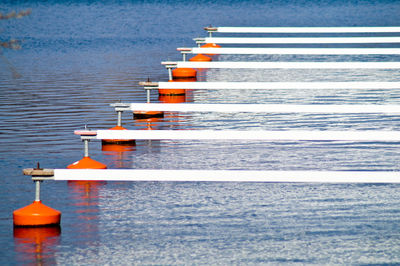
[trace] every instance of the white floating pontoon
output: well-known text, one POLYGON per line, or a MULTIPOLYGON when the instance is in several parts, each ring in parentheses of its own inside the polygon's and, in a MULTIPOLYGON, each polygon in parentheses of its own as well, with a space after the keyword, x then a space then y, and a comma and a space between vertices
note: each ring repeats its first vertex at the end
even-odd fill
POLYGON ((355 44, 378 43, 400 43, 400 37, 208 37, 204 38, 197 38, 193 39, 198 44, 210 43, 223 44, 355 44))
POLYGON ((222 68, 247 68, 270 69, 280 68, 291 69, 353 69, 357 68, 362 69, 400 69, 400 62, 241 62, 243 61, 235 62, 193 62, 179 61, 177 62, 161 62, 168 68, 178 67, 176 68, 222 68))
POLYGON ((283 89, 400 89, 400 82, 140 82, 139 84, 145 87, 145 89, 216 89, 221 90, 238 89, 255 90, 264 89, 268 90, 283 89))
POLYGON ((81 135, 82 139, 119 139, 124 140, 128 139, 141 140, 255 140, 278 141, 349 141, 394 142, 400 141, 400 136, 399 132, 395 131, 367 130, 369 131, 314 131, 296 130, 284 131, 280 130, 272 131, 259 130, 255 131, 237 130, 148 130, 99 130, 95 131, 79 130, 74 134, 81 135))
POLYGON ((72 170, 66 169, 53 169, 53 177, 48 177, 45 179, 60 180, 93 180, 116 181, 167 181, 190 182, 277 182, 300 183, 400 183, 400 172, 380 171, 260 171, 238 170, 172 170, 162 169, 158 170, 136 169, 111 169, 107 170, 89 169, 76 169, 72 170))
POLYGON ((211 27, 205 27, 204 29, 209 32, 228 33, 389 33, 400 32, 400 27, 215 27, 209 26, 211 27))
POLYGON ((195 48, 177 48, 177 50, 184 54, 227 54, 270 54, 293 55, 297 54, 308 55, 392 55, 396 55, 400 54, 400 48, 199 48, 193 47, 195 48))
POLYGON ((389 113, 396 114, 400 113, 400 105, 347 105, 325 104, 300 105, 286 104, 200 104, 188 103, 184 104, 162 103, 130 103, 126 104, 122 103, 112 104, 116 111, 146 111, 181 112, 254 112, 277 113, 322 113, 326 114, 359 113, 389 113))

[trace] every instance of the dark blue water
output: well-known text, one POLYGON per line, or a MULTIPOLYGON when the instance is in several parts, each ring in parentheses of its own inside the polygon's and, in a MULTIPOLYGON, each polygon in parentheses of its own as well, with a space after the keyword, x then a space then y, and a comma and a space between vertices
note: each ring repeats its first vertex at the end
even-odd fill
MULTIPOLYGON (((73 131, 87 126, 98 129, 106 129, 115 126, 117 116, 109 104, 119 100, 126 102, 145 102, 145 93, 137 82, 146 80, 167 81, 167 72, 160 62, 181 59, 175 48, 195 46, 192 38, 206 36, 203 26, 383 26, 399 26, 400 1, 105 1, 101 3, 93 1, 1 1, 0 8, 2 14, 32 8, 32 14, 20 19, 0 20, 0 42, 14 38, 22 41, 22 50, 2 49, 0 65, 0 200, 0 264, 19 265, 176 264, 392 264, 400 264, 400 199, 397 185, 362 185, 290 184, 116 182, 73 183, 48 181, 42 184, 42 199, 44 203, 62 212, 61 228, 13 230, 12 211, 29 204, 34 200, 34 184, 20 172, 39 163, 45 168, 63 168, 82 157, 83 145, 73 131)), ((102 148, 100 142, 90 143, 90 156, 114 168, 192 169, 337 170, 399 170, 400 151, 398 143, 300 142, 156 141, 141 141, 123 152, 102 148)), ((150 121, 132 119, 132 114, 126 112, 123 117, 125 128, 136 129, 152 128, 161 129, 230 129, 399 130, 400 119, 392 115, 233 114, 171 113, 164 118, 150 121)), ((400 104, 400 91, 396 90, 261 91, 213 91, 199 90, 191 92, 184 100, 200 103, 271 103, 400 104)), ((399 81, 400 72, 392 70, 306 70, 222 70, 214 69, 201 74, 204 81, 399 81)), ((311 60, 400 61, 398 57, 357 56, 337 57, 316 56, 311 60)), ((306 60, 300 57, 251 56, 220 56, 219 60, 306 60)), ((154 93, 151 101, 166 101, 154 93)))

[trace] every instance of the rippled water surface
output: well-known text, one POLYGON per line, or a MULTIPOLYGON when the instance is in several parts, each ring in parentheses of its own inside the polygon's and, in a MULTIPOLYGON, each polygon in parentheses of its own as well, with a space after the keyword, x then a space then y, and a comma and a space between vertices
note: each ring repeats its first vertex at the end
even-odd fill
MULTIPOLYGON (((30 8, 33 13, 20 19, 0 20, 0 41, 19 39, 22 43, 22 50, 1 49, 0 74, 0 164, 1 168, 0 195, 3 203, 0 209, 0 263, 7 265, 28 265, 167 264, 396 264, 400 264, 400 200, 397 185, 313 184, 108 182, 43 182, 42 199, 44 203, 62 212, 61 228, 13 229, 12 211, 29 204, 34 200, 34 184, 20 172, 39 163, 45 168, 62 168, 83 157, 83 144, 72 131, 83 128, 106 129, 115 126, 117 116, 109 104, 117 102, 146 102, 145 92, 138 81, 167 81, 167 72, 160 62, 182 58, 175 48, 195 46, 193 38, 206 36, 203 27, 211 24, 215 26, 399 26, 400 1, 179 1, 107 1, 100 3, 89 1, 7 1, 0 3, 0 12, 5 14, 30 8)), ((282 142, 222 141, 137 141, 136 146, 127 147, 122 151, 93 141, 90 145, 90 156, 114 168, 174 169, 327 170, 380 170, 399 171, 400 152, 398 143, 352 142, 282 142)), ((265 114, 167 113, 164 118, 148 120, 133 120, 132 113, 124 112, 123 117, 124 127, 131 129, 198 129, 283 130, 298 129, 321 130, 400 130, 400 118, 391 114, 265 114)), ((182 101, 201 103, 400 104, 400 90, 246 90, 191 90, 185 97, 163 98, 153 92, 150 99, 154 102, 182 101)), ((201 72, 201 79, 207 81, 399 81, 399 70, 265 70, 209 69, 201 72)), ((220 55, 219 61, 400 61, 400 56, 268 56, 220 55)))

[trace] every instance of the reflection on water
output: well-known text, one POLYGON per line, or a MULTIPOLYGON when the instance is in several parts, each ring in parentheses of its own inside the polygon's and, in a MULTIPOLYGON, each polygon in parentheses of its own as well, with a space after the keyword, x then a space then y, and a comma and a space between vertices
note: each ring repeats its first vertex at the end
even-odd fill
POLYGON ((162 120, 162 118, 160 118, 154 117, 154 118, 136 119, 134 119, 134 126, 141 130, 157 130, 161 128, 163 124, 164 123, 160 123, 162 120))
POLYGON ((187 89, 184 91, 187 92, 183 95, 159 95, 159 99, 158 97, 159 102, 164 103, 180 103, 189 102, 193 102, 193 90, 187 89))
POLYGON ((119 144, 103 144, 101 149, 105 157, 105 161, 108 168, 129 168, 131 163, 127 163, 125 162, 130 161, 130 158, 134 155, 134 151, 136 151, 136 144, 134 145, 127 144, 123 145, 119 144))
POLYGON ((16 260, 19 263, 26 265, 52 265, 56 264, 56 259, 54 255, 57 249, 60 242, 61 226, 52 226, 50 227, 38 227, 32 228, 14 227, 14 240, 15 244, 16 260))
POLYGON ((70 205, 78 207, 75 211, 78 215, 77 216, 78 219, 87 220, 94 220, 98 217, 99 211, 99 202, 100 198, 99 191, 100 188, 106 185, 106 182, 102 181, 68 181, 68 187, 70 190, 69 199, 70 197, 70 205))
POLYGON ((74 234, 79 237, 81 243, 94 249, 98 246, 100 237, 99 232, 99 225, 100 211, 99 206, 101 197, 100 193, 100 189, 106 185, 106 182, 102 181, 68 181, 68 187, 69 191, 68 198, 68 203, 74 214, 72 218, 73 224, 75 225, 74 234))

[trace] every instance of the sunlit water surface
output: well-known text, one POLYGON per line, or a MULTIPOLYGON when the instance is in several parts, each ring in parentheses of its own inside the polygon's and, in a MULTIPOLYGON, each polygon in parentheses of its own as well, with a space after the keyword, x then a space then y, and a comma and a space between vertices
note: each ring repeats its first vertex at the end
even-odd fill
MULTIPOLYGON (((63 168, 83 156, 83 144, 72 131, 83 128, 106 129, 115 126, 117 116, 109 104, 116 102, 145 102, 145 93, 138 83, 149 78, 154 81, 167 81, 167 72, 159 62, 181 59, 176 47, 195 46, 192 38, 206 36, 202 28, 211 24, 217 26, 398 26, 399 1, 209 1, 150 1, 108 1, 103 4, 74 1, 25 2, 17 3, 10 1, 0 5, 0 12, 7 13, 32 8, 32 15, 19 19, 0 21, 1 41, 13 38, 22 40, 23 49, 15 51, 3 49, 0 67, 0 154, 1 178, 0 239, 2 264, 64 265, 125 264, 345 264, 400 264, 400 199, 397 185, 311 184, 109 182, 43 182, 42 199, 44 203, 62 212, 61 228, 13 229, 12 211, 31 203, 34 198, 34 187, 29 178, 22 175, 22 169, 35 166, 38 161, 45 168, 63 168)), ((398 143, 209 141, 138 141, 136 145, 121 151, 110 149, 95 141, 90 144, 91 157, 107 164, 109 168, 180 169, 321 170, 399 170, 400 151, 398 143)), ((198 129, 283 130, 298 129, 321 130, 400 130, 399 116, 388 114, 263 114, 167 113, 164 118, 149 120, 133 120, 130 112, 123 114, 124 127, 131 129, 198 129)), ((298 90, 258 91, 244 90, 192 90, 183 98, 173 100, 201 103, 372 104, 400 104, 400 90, 298 90)), ((246 70, 210 69, 199 73, 203 81, 399 81, 400 72, 395 70, 246 70)), ((399 56, 254 56, 220 55, 219 61, 399 61, 399 56)), ((153 93, 151 101, 169 101, 153 93)))

